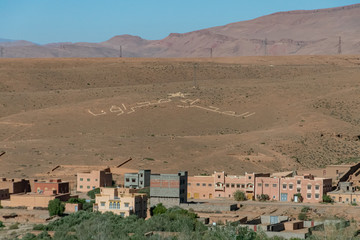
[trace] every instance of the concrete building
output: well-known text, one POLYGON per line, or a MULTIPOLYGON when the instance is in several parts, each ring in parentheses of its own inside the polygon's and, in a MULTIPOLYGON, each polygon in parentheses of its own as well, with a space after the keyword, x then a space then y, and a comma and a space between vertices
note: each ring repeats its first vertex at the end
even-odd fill
POLYGON ((322 196, 328 192, 332 190, 332 179, 326 178, 317 178, 312 175, 308 174, 308 175, 289 177, 278 178, 274 177, 259 177, 255 179, 255 195, 267 194, 270 198, 272 200, 282 201, 287 202, 294 201, 296 202, 300 200, 297 195, 301 195, 303 202, 308 203, 313 203, 322 202, 322 196))
POLYGON ((153 206, 159 204, 157 203, 162 203, 165 207, 170 207, 178 205, 181 203, 187 203, 187 194, 188 174, 186 170, 177 174, 152 174, 150 182, 150 205, 153 206))
POLYGON ((96 188, 103 187, 111 187, 112 185, 112 173, 111 173, 109 168, 106 169, 98 171, 85 172, 79 173, 77 175, 77 191, 80 192, 87 192, 96 188))
POLYGON ((31 189, 29 180, 21 179, 13 179, 1 178, 0 181, 0 189, 9 189, 9 193, 12 194, 27 192, 31 192, 31 189))
POLYGON ((137 173, 125 173, 124 176, 124 187, 127 188, 132 188, 136 189, 148 187, 150 186, 150 182, 151 170, 139 170, 139 172, 137 173))
POLYGON ((358 204, 360 203, 360 191, 357 191, 352 182, 340 182, 336 190, 327 193, 332 199, 335 202, 342 203, 346 203, 351 204, 349 203, 358 204))
POLYGON ((9 193, 9 189, 0 189, 0 200, 9 199, 10 195, 9 193))
POLYGON ((188 198, 199 199, 224 198, 232 198, 234 193, 239 190, 244 192, 248 199, 253 199, 254 195, 255 183, 255 179, 258 177, 269 177, 271 174, 253 173, 247 173, 243 176, 228 175, 224 172, 214 172, 214 174, 210 176, 192 176, 188 177, 188 198))
POLYGON ((49 191, 53 194, 58 194, 69 193, 69 182, 62 182, 61 179, 51 179, 48 181, 43 181, 37 182, 37 180, 34 184, 34 192, 41 194, 49 191))
POLYGON ((96 197, 94 207, 93 206, 94 211, 99 211, 103 213, 106 212, 112 212, 116 214, 123 216, 121 217, 126 217, 134 214, 141 218, 146 218, 147 214, 147 198, 146 194, 136 193, 136 189, 120 188, 100 188, 100 194, 96 194, 96 197))

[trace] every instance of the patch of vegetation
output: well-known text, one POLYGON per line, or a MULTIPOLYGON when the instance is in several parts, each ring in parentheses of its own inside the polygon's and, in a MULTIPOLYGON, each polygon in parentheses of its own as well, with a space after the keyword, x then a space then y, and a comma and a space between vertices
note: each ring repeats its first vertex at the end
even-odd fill
POLYGON ((14 229, 19 229, 19 223, 15 223, 11 225, 10 224, 9 229, 13 230, 14 229))
POLYGON ((48 205, 49 215, 52 216, 56 215, 61 216, 63 213, 65 209, 64 203, 63 203, 58 199, 53 199, 55 200, 50 200, 48 205))
POLYGON ((304 206, 301 210, 302 213, 307 213, 310 209, 310 207, 306 206, 304 206))
POLYGON ((308 219, 307 214, 305 212, 301 212, 300 214, 299 212, 298 218, 299 220, 303 220, 304 221, 308 219))
POLYGON ((91 199, 95 199, 95 195, 98 194, 100 194, 100 188, 96 188, 92 190, 91 189, 88 193, 87 191, 87 197, 88 195, 91 199))
POLYGON ((235 191, 237 192, 234 192, 233 196, 235 201, 243 201, 247 200, 246 197, 245 193, 239 190, 235 191))
POLYGON ((0 228, 6 227, 5 226, 1 220, 0 222, 0 228))
POLYGON ((268 194, 263 194, 255 196, 257 197, 258 201, 266 201, 270 200, 270 198, 268 194))
POLYGON ((139 189, 138 193, 145 193, 149 199, 150 195, 150 188, 148 187, 140 189, 139 189))
POLYGON ((146 157, 147 158, 143 158, 143 160, 154 161, 156 161, 152 158, 146 157))
POLYGON ((322 199, 324 203, 333 203, 333 199, 328 195, 324 194, 322 199))

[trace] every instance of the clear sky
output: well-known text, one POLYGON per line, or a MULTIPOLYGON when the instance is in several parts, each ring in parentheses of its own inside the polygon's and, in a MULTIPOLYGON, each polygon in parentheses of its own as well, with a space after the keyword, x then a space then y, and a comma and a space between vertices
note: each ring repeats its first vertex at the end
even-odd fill
POLYGON ((92 42, 99 42, 104 41, 116 35, 126 34, 137 35, 147 39, 161 39, 174 32, 182 33, 239 21, 247 20, 280 11, 326 8, 360 3, 360 0, 246 0, 155 0, 0 0, 0 38, 17 39, 32 41, 37 43, 62 42, 77 42, 81 41, 92 42))

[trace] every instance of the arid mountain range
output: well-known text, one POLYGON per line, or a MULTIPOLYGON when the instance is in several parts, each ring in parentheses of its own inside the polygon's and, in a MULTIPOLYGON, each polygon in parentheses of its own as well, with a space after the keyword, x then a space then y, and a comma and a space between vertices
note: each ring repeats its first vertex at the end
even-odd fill
POLYGON ((138 36, 124 35, 116 36, 104 42, 96 43, 81 42, 77 43, 52 43, 44 45, 40 45, 26 41, 12 41, 0 40, 0 57, 29 57, 33 58, 50 57, 120 57, 120 45, 122 49, 122 57, 209 57, 211 53, 215 57, 240 56, 260 56, 269 55, 273 56, 286 55, 331 55, 340 53, 345 54, 360 54, 360 4, 353 5, 335 8, 315 10, 280 12, 247 21, 238 22, 216 27, 185 33, 172 33, 167 37, 161 40, 145 40, 138 36), (338 43, 341 36, 341 45, 338 43))

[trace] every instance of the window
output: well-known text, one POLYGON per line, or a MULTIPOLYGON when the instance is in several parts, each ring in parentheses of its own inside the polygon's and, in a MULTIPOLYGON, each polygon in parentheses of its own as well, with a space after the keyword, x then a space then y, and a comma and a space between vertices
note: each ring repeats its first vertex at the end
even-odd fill
POLYGON ((277 184, 274 184, 271 186, 276 187, 277 187, 277 184))
POLYGON ((206 183, 203 183, 202 186, 206 186, 206 183))
POLYGON ((105 206, 105 202, 101 202, 100 204, 103 208, 105 206))
POLYGON ((275 199, 275 196, 273 196, 273 199, 275 199))
POLYGON ((188 186, 191 186, 191 183, 188 183, 188 186))
POLYGON ((80 178, 80 181, 83 181, 83 178, 80 178))
POLYGON ((240 188, 240 184, 237 184, 236 187, 239 188, 240 188))
POLYGON ((123 212, 121 212, 120 215, 121 217, 125 217, 125 213, 123 212))
POLYGON ((136 182, 136 179, 133 178, 131 179, 133 184, 134 183, 136 182))
POLYGON ((210 183, 207 185, 210 187, 213 185, 210 183))
POLYGON ((87 178, 88 183, 90 180, 90 178, 87 178))
POLYGON ((196 186, 200 186, 200 183, 196 183, 196 186))
POLYGON ((260 183, 258 183, 258 187, 261 187, 263 185, 260 183))
POLYGON ((283 184, 283 189, 286 189, 287 188, 287 184, 283 184))
POLYGON ((124 203, 125 208, 126 207, 129 207, 129 203, 124 203))
POLYGON ((221 178, 220 174, 219 176, 218 174, 218 178, 221 178))
POLYGON ((141 172, 140 177, 143 177, 143 174, 141 172))
POLYGON ((113 207, 113 203, 111 201, 109 204, 109 209, 112 209, 113 207))
POLYGON ((117 202, 117 209, 120 209, 120 202, 117 202))
POLYGON ((245 188, 245 184, 243 184, 242 183, 241 188, 245 188))
POLYGON ((293 188, 293 184, 289 184, 289 189, 292 190, 293 188))
POLYGON ((269 184, 265 184, 265 187, 269 187, 269 184))
POLYGON ((356 202, 356 199, 354 197, 353 202, 356 202))
POLYGON ((234 188, 235 186, 235 184, 231 184, 231 188, 234 188))
POLYGON ((140 181, 140 185, 144 184, 143 183, 143 181, 140 181))
POLYGON ((319 199, 320 194, 319 196, 319 194, 315 194, 315 198, 318 199, 319 199))
POLYGON ((230 185, 228 184, 226 184, 226 186, 228 189, 230 185))
POLYGON ((301 184, 301 180, 297 180, 297 184, 300 185, 301 184))
POLYGON ((84 188, 82 187, 84 186, 80 185, 80 189, 84 188))
POLYGON ((311 199, 311 193, 307 193, 307 198, 310 199, 311 199))
POLYGON ((319 190, 320 188, 320 186, 319 185, 315 185, 315 190, 319 190))
POLYGON ((93 186, 92 189, 95 189, 95 186, 93 186))
POLYGON ((312 186, 313 185, 307 185, 307 189, 310 190, 311 190, 312 186))
POLYGON ((90 186, 87 186, 87 189, 90 189, 90 186))
POLYGON ((249 181, 251 179, 253 178, 250 176, 248 176, 249 181))
POLYGON ((129 178, 126 178, 126 182, 129 182, 130 181, 129 178))
POLYGON ((98 179, 95 179, 95 181, 98 181, 98 179))
POLYGON ((301 192, 301 188, 297 188, 297 192, 300 193, 301 192))

